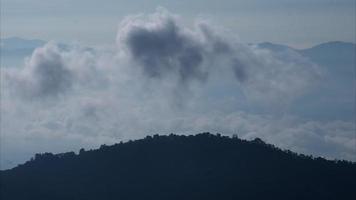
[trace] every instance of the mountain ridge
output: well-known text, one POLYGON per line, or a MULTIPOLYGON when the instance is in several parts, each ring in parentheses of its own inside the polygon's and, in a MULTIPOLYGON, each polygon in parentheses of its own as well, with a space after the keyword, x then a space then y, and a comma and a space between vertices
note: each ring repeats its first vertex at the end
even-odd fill
POLYGON ((183 135, 149 136, 143 139, 116 144, 111 146, 103 145, 98 149, 86 151, 82 149, 78 155, 73 152, 54 155, 50 153, 37 154, 33 160, 10 170, 1 171, 2 193, 6 199, 41 199, 45 198, 50 199, 151 199, 259 199, 263 198, 286 199, 347 199, 356 195, 352 188, 356 187, 356 164, 346 161, 334 161, 297 154, 287 150, 283 151, 257 138, 251 141, 241 140, 235 136, 232 138, 218 134, 202 133, 188 136, 183 135))
MULTIPOLYGON (((288 48, 297 51, 305 51, 305 50, 321 48, 336 46, 340 47, 345 46, 351 47, 356 45, 356 43, 351 42, 341 41, 336 40, 334 41, 328 41, 312 45, 312 46, 304 48, 296 48, 283 44, 270 42, 266 41, 267 42, 253 43, 249 43, 249 45, 258 45, 259 47, 283 50, 283 49, 288 48)), ((39 39, 33 38, 24 38, 16 36, 12 37, 9 37, 1 38, 1 43, 2 45, 6 44, 5 48, 6 47, 10 47, 16 45, 15 46, 18 48, 22 45, 24 46, 20 48, 30 48, 28 47, 35 48, 44 45, 47 41, 39 39)))

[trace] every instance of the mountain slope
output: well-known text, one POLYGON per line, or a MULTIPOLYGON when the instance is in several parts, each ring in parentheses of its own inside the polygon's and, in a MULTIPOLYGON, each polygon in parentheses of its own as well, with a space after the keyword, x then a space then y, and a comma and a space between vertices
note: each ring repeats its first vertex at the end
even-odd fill
POLYGON ((356 60, 356 44, 344 42, 327 42, 308 49, 298 50, 299 53, 308 58, 319 65, 323 73, 322 78, 317 89, 311 94, 309 99, 305 98, 298 102, 298 105, 308 105, 305 107, 300 107, 298 113, 303 112, 310 116, 315 116, 320 119, 345 120, 354 120, 354 95, 356 60), (314 109, 314 113, 310 112, 314 109))
POLYGON ((275 53, 279 53, 296 52, 318 65, 321 73, 321 76, 313 91, 298 99, 290 109, 291 113, 311 119, 324 120, 354 120, 354 88, 356 75, 355 71, 356 67, 356 44, 347 42, 333 41, 320 44, 307 49, 294 49, 284 45, 275 44, 266 42, 257 45, 261 48, 267 49, 275 53))
POLYGON ((87 199, 200 199, 343 199, 354 199, 356 183, 356 164, 343 161, 334 162, 302 155, 298 155, 289 151, 283 151, 265 143, 259 139, 250 142, 238 139, 204 133, 193 136, 179 136, 175 135, 147 137, 141 140, 132 141, 111 146, 103 146, 99 149, 87 151, 81 150, 79 155, 72 153, 59 154, 55 155, 48 153, 36 155, 35 159, 13 169, 1 172, 1 189, 2 199, 37 199, 87 199))

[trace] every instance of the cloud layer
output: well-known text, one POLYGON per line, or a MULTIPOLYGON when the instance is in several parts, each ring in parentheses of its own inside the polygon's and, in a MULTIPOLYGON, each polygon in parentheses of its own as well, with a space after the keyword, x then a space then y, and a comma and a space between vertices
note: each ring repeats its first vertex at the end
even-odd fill
POLYGON ((352 123, 341 121, 306 121, 298 117, 283 114, 294 101, 313 90, 322 74, 320 68, 296 52, 273 52, 253 46, 240 43, 236 38, 226 36, 223 31, 205 22, 199 21, 193 26, 187 26, 180 22, 179 18, 162 9, 153 14, 127 17, 119 25, 115 49, 89 49, 73 46, 64 49, 53 43, 49 43, 35 50, 22 68, 2 68, 1 122, 3 167, 14 166, 8 161, 21 162, 36 152, 49 151, 59 152, 78 149, 82 147, 92 148, 104 143, 110 143, 142 137, 148 134, 181 133, 185 134, 207 131, 229 134, 238 133, 241 137, 249 139, 260 137, 283 148, 290 148, 299 152, 336 158, 354 159, 353 150, 352 123))

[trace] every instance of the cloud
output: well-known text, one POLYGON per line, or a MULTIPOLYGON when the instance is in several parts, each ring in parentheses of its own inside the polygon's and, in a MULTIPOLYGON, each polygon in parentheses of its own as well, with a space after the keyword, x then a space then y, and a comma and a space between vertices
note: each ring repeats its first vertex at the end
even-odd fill
POLYGON ((7 77, 11 84, 13 84, 15 90, 16 90, 23 96, 27 98, 40 98, 44 97, 57 96, 67 91, 71 87, 72 83, 72 75, 66 64, 60 51, 56 45, 51 43, 49 43, 44 46, 36 49, 33 53, 31 57, 26 61, 25 68, 21 71, 12 71, 12 73, 6 74, 10 77, 7 77))
POLYGON ((119 45, 125 45, 133 59, 135 61, 141 66, 144 73, 146 76, 154 78, 161 78, 169 74, 175 74, 179 77, 179 81, 183 82, 193 80, 205 80, 208 72, 203 65, 205 54, 204 44, 199 41, 195 33, 179 25, 174 17, 163 11, 149 16, 149 21, 144 21, 140 18, 128 18, 121 23, 117 38, 119 45))
POLYGON ((99 87, 104 84, 109 87, 123 76, 130 76, 129 79, 142 78, 141 82, 151 79, 158 81, 162 85, 167 85, 169 90, 175 95, 174 99, 181 105, 194 82, 207 83, 211 77, 229 74, 234 74, 237 81, 237 90, 242 90, 244 94, 250 101, 267 107, 274 105, 285 107, 295 100, 309 91, 317 82, 321 75, 319 67, 295 52, 288 52, 278 53, 241 43, 235 38, 224 35, 222 31, 206 22, 198 20, 191 29, 179 21, 178 17, 163 9, 159 9, 155 14, 128 17, 120 24, 117 36, 117 47, 116 52, 109 53, 104 51, 97 50, 93 52, 79 48, 60 49, 54 44, 50 43, 40 48, 36 49, 24 68, 20 72, 16 71, 8 78, 17 92, 31 98, 56 97, 63 95, 74 87, 90 89, 95 86, 99 87), (138 67, 143 77, 134 72, 138 67))
POLYGON ((206 80, 212 72, 212 68, 219 68, 216 70, 232 70, 247 96, 252 100, 269 104, 282 100, 284 105, 288 103, 304 93, 318 80, 321 74, 318 66, 307 60, 295 52, 284 52, 283 56, 265 49, 261 49, 256 46, 245 45, 232 38, 226 37, 207 23, 198 21, 193 28, 189 28, 181 24, 176 16, 171 15, 167 11, 160 9, 157 13, 146 16, 139 16, 126 18, 120 25, 117 37, 119 47, 126 48, 133 61, 139 65, 146 76, 152 78, 178 77, 180 83, 185 83, 191 80, 206 80))
POLYGON ((70 92, 81 90, 96 90, 105 87, 109 84, 107 79, 113 74, 114 70, 108 71, 111 66, 116 65, 114 53, 101 52, 100 50, 96 51, 93 49, 72 45, 59 45, 54 42, 48 42, 43 46, 35 49, 30 57, 25 58, 24 66, 11 68, 2 68, 2 77, 4 80, 4 91, 14 98, 19 98, 23 100, 38 101, 46 100, 55 102, 60 99, 67 96, 70 92))

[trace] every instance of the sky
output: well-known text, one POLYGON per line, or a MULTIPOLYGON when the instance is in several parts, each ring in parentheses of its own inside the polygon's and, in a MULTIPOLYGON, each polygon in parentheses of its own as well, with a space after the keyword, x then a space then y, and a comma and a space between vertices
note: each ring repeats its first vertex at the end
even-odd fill
POLYGON ((202 132, 220 133, 229 136, 237 134, 240 138, 250 140, 258 137, 281 148, 331 159, 343 159, 356 161, 354 70, 355 66, 355 2, 350 0, 330 1, 326 0, 216 1, 134 1, 87 1, 19 0, 1 0, 1 74, 0 169, 11 168, 30 159, 37 152, 63 152, 97 148, 101 145, 141 138, 154 134, 194 134, 202 132), (286 45, 281 49, 269 44, 257 44, 261 42, 269 42, 286 45), (320 43, 324 44, 304 51, 287 47, 306 48, 320 43), (44 43, 29 40, 7 39, 11 37, 30 39, 42 39, 44 43), (4 61, 11 58, 19 61, 8 64, 4 61))
POLYGON ((99 45, 112 43, 117 30, 118 24, 125 16, 140 13, 152 13, 159 6, 180 14, 186 24, 192 24, 192 19, 199 17, 210 20, 238 35, 242 41, 254 43, 267 41, 277 43, 287 44, 294 47, 302 48, 307 47, 327 41, 341 40, 342 41, 355 42, 355 1, 351 0, 272 0, 268 1, 260 0, 226 0, 222 1, 212 0, 177 1, 159 0, 140 1, 134 0, 103 0, 99 2, 92 0, 78 0, 74 1, 68 0, 57 1, 53 0, 1 0, 1 19, 2 37, 8 37, 15 36, 65 42, 78 42, 84 45, 99 45))

